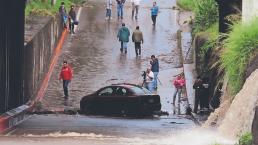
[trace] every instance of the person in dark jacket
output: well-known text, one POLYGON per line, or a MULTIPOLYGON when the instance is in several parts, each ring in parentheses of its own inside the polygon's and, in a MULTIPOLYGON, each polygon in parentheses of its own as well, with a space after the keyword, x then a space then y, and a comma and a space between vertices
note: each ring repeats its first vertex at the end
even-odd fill
POLYGON ((136 26, 136 30, 133 32, 132 36, 132 40, 135 44, 135 51, 137 57, 139 53, 140 56, 141 54, 141 43, 143 43, 143 35, 141 31, 139 30, 139 26, 136 26))
POLYGON ((117 37, 121 43, 121 47, 120 50, 122 53, 124 49, 126 54, 127 52, 127 44, 129 41, 130 32, 129 30, 125 25, 125 23, 122 23, 122 27, 120 28, 118 32, 117 37))
POLYGON ((69 95, 68 92, 68 86, 71 81, 73 73, 72 75, 72 68, 68 65, 67 61, 63 61, 63 65, 59 76, 59 80, 63 80, 63 87, 65 98, 67 99, 69 95))
POLYGON ((154 74, 154 88, 157 89, 157 82, 159 70, 159 62, 157 58, 156 58, 154 54, 153 56, 152 54, 150 63, 151 65, 151 70, 154 74))
POLYGON ((201 103, 201 99, 203 95, 204 88, 202 80, 200 76, 198 76, 194 83, 193 88, 194 90, 195 88, 195 97, 194 108, 193 112, 196 113, 197 113, 198 107, 200 104, 200 109, 203 109, 203 104, 201 103))
POLYGON ((71 33, 75 34, 74 27, 74 23, 76 20, 76 13, 74 9, 74 6, 72 5, 70 10, 69 13, 69 23, 70 33, 71 33))

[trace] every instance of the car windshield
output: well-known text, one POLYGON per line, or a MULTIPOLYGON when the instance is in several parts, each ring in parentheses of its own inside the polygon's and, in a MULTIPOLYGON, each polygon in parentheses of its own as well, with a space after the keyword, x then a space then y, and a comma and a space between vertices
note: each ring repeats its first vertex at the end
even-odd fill
POLYGON ((151 93, 151 92, 145 88, 143 87, 144 88, 135 87, 130 88, 138 95, 152 94, 151 93))

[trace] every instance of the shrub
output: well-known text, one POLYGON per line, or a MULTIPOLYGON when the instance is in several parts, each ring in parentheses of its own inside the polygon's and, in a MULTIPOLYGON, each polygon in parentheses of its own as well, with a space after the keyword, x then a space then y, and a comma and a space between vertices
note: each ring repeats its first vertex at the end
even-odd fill
POLYGON ((181 8, 185 10, 189 10, 193 11, 194 10, 195 4, 194 5, 195 1, 196 0, 177 0, 177 5, 181 8))
POLYGON ((238 92, 239 92, 244 82, 244 73, 247 65, 251 58, 256 54, 257 54, 258 46, 258 27, 257 22, 258 24, 258 19, 255 20, 247 24, 243 24, 239 23, 232 26, 232 30, 229 34, 227 39, 225 40, 224 51, 222 55, 221 61, 224 68, 229 79, 229 84, 230 92, 234 95, 238 92))
POLYGON ((252 145, 252 134, 250 133, 246 133, 242 135, 241 135, 239 139, 239 145, 252 145))
POLYGON ((195 16, 194 33, 207 30, 210 27, 215 23, 218 22, 218 7, 216 2, 214 1, 216 0, 195 0, 195 11, 194 9, 195 16))
POLYGON ((45 2, 41 0, 31 0, 26 6, 25 14, 28 15, 32 14, 45 16, 48 15, 52 16, 58 13, 59 8, 61 4, 61 2, 65 2, 66 10, 69 11, 70 6, 73 4, 81 3, 86 0, 56 0, 56 4, 53 6, 51 6, 51 0, 46 0, 46 2, 45 2))

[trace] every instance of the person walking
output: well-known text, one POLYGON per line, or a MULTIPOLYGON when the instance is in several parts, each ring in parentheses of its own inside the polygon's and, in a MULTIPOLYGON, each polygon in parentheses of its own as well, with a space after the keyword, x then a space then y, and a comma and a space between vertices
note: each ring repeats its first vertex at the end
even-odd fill
POLYGON ((142 0, 131 0, 132 4, 132 18, 136 17, 135 18, 137 21, 138 18, 138 14, 140 2, 142 0))
POLYGON ((154 92, 154 88, 153 83, 154 75, 150 68, 147 68, 146 73, 146 87, 152 94, 154 92))
POLYGON ((136 56, 141 55, 141 43, 143 43, 143 35, 141 31, 139 30, 139 26, 136 26, 136 30, 133 32, 132 37, 132 41, 134 42, 135 46, 135 50, 136 56))
POLYGON ((65 7, 65 3, 63 2, 61 2, 61 6, 59 8, 59 12, 62 22, 64 28, 67 28, 67 12, 65 7))
POLYGON ((158 7, 156 2, 153 2, 153 7, 151 9, 151 16, 153 23, 154 27, 156 24, 156 19, 159 11, 159 7, 158 7))
POLYGON ((74 27, 74 23, 76 20, 76 13, 74 9, 74 6, 72 5, 69 12, 69 24, 70 32, 71 34, 75 34, 74 27))
POLYGON ((125 23, 122 23, 122 27, 120 28, 118 32, 117 37, 121 43, 121 47, 120 50, 122 54, 123 52, 124 49, 126 54, 127 52, 127 45, 129 41, 130 32, 129 30, 125 25, 125 23))
POLYGON ((201 102, 201 98, 203 94, 204 89, 203 82, 200 77, 201 76, 198 76, 194 83, 193 88, 194 90, 195 88, 195 95, 194 108, 193 112, 196 113, 197 113, 198 107, 199 105, 201 110, 202 108, 203 110, 203 104, 201 102))
POLYGON ((73 73, 72 75, 72 68, 68 65, 67 61, 63 61, 63 65, 59 76, 59 80, 63 80, 63 87, 65 98, 66 99, 67 99, 69 95, 68 92, 68 86, 71 81, 73 73))
POLYGON ((117 12, 118 20, 119 18, 123 19, 123 8, 125 1, 126 0, 116 0, 117 4, 117 12))
POLYGON ((111 12, 113 3, 112 0, 106 0, 106 21, 107 19, 110 20, 111 18, 111 12))
POLYGON ((159 62, 157 58, 156 59, 155 55, 151 55, 151 59, 150 63, 151 65, 151 69, 154 74, 154 88, 157 89, 158 82, 157 84, 157 82, 159 70, 159 62))
POLYGON ((175 80, 174 80, 173 84, 175 88, 175 91, 173 97, 173 104, 172 102, 174 110, 173 114, 174 113, 175 115, 175 102, 177 94, 178 96, 178 106, 177 104, 178 108, 178 114, 180 114, 180 101, 183 87, 185 86, 185 80, 182 75, 181 73, 180 76, 179 74, 175 80))

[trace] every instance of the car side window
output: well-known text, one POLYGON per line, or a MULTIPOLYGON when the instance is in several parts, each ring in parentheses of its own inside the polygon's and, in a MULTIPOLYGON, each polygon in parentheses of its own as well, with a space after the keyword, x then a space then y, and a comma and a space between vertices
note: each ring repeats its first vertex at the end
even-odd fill
POLYGON ((97 94, 100 96, 108 96, 112 95, 114 91, 113 90, 111 87, 109 87, 104 89, 97 94))
POLYGON ((120 96, 124 96, 128 95, 128 90, 125 88, 121 87, 117 87, 116 89, 116 93, 115 94, 120 96))

